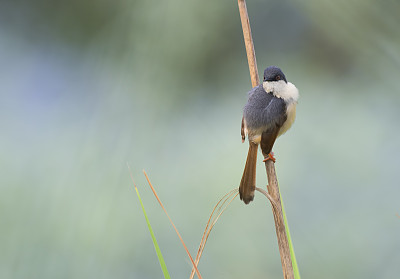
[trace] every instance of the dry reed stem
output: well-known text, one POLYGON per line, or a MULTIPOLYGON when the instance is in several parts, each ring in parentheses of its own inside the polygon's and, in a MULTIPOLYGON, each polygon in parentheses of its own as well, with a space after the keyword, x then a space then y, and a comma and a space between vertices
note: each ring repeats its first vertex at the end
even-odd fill
POLYGON ((152 191, 158 202, 167 216, 174 229, 180 240, 192 264, 199 279, 202 279, 202 277, 198 269, 196 264, 195 264, 193 259, 188 249, 175 225, 167 212, 163 204, 159 198, 146 172, 143 169, 143 172, 150 187, 152 191))
POLYGON ((242 26, 243 33, 245 44, 248 60, 248 62, 250 74, 252 86, 253 87, 257 86, 259 84, 259 80, 258 71, 255 53, 253 41, 251 31, 248 14, 247 12, 247 8, 245 0, 238 0, 239 10, 242 26))
MULTIPOLYGON (((198 252, 196 256, 195 263, 197 268, 199 262, 206 243, 210 234, 212 229, 222 214, 234 199, 237 197, 238 193, 238 189, 236 188, 228 193, 222 197, 214 207, 210 216, 203 234, 201 242, 199 246, 198 252), (228 199, 230 201, 227 203, 228 199)), ((195 271, 193 267, 191 272, 190 279, 194 278, 195 271)))
MULTIPOLYGON (((294 276, 288 241, 285 229, 279 190, 274 164, 272 160, 266 160, 265 165, 268 181, 267 189, 271 197, 274 202, 273 207, 273 212, 280 254, 284 278, 287 279, 292 279, 294 276)), ((238 3, 242 26, 248 61, 252 86, 254 87, 259 84, 258 72, 254 48, 247 9, 245 0, 238 0, 238 3)))

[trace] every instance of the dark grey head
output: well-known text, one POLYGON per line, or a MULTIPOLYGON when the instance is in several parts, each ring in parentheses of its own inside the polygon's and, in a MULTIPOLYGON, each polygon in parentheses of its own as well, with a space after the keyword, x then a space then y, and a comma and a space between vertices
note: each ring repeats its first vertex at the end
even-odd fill
POLYGON ((287 82, 286 78, 281 69, 275 66, 271 66, 267 68, 266 68, 264 72, 264 77, 263 81, 275 81, 284 80, 287 84, 287 82))

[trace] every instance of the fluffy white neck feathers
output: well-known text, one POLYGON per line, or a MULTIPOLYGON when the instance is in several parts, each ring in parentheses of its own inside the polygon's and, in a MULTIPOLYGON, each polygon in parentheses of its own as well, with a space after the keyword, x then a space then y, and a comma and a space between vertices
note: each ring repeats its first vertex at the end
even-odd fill
POLYGON ((271 93, 275 96, 279 98, 281 98, 287 103, 297 103, 299 97, 299 93, 297 87, 296 89, 295 85, 289 82, 287 84, 284 80, 280 80, 278 81, 267 81, 263 82, 263 87, 266 92, 271 93))

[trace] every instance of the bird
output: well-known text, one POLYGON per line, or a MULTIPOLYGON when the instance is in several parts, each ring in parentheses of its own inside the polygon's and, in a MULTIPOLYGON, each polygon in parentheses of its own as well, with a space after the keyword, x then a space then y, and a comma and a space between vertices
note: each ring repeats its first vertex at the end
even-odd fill
POLYGON ((246 204, 249 204, 254 198, 256 183, 256 167, 258 147, 260 145, 262 153, 264 157, 264 161, 271 160, 275 163, 275 158, 272 152, 272 149, 276 139, 287 131, 292 125, 296 116, 296 106, 298 102, 299 92, 295 85, 287 81, 286 77, 280 68, 275 66, 270 66, 265 69, 262 84, 254 87, 248 93, 248 100, 243 110, 243 114, 241 132, 243 143, 247 135, 249 143, 249 148, 246 162, 239 188, 240 199, 246 204))

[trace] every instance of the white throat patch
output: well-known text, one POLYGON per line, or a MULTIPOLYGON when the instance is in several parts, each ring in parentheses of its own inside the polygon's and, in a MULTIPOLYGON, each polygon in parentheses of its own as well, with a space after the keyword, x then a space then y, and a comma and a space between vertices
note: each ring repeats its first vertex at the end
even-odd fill
POLYGON ((297 103, 299 97, 299 93, 297 87, 296 89, 295 85, 289 82, 287 84, 284 80, 280 80, 278 81, 267 81, 263 82, 263 87, 265 91, 269 93, 270 92, 275 96, 279 98, 282 98, 285 102, 290 103, 297 103))

